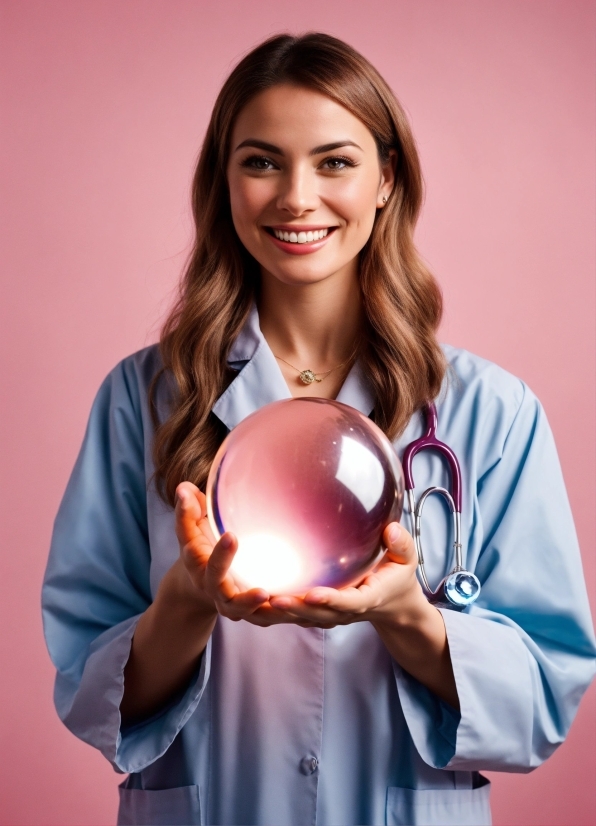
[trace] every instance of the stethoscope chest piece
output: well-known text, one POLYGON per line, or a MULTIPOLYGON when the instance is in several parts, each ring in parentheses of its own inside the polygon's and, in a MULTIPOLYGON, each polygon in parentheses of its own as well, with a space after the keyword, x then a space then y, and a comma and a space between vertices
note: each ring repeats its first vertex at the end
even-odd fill
POLYGON ((473 573, 463 570, 451 573, 444 579, 442 584, 445 596, 454 607, 459 608, 464 608, 474 602, 480 593, 481 587, 479 580, 473 573))
POLYGON ((434 404, 430 404, 426 407, 427 429, 425 435, 408 445, 403 456, 403 464, 405 485, 412 522, 413 534, 418 560, 418 572, 422 587, 429 602, 438 606, 461 610, 475 602, 479 595, 481 587, 478 577, 463 568, 462 559, 461 528, 461 513, 462 487, 460 466, 453 450, 436 438, 437 414, 434 404), (453 517, 454 541, 454 567, 434 591, 431 587, 426 576, 421 537, 421 520, 423 507, 428 496, 435 493, 440 495, 446 500, 453 517), (432 449, 441 454, 448 463, 451 474, 451 492, 442 487, 434 486, 429 488, 421 495, 416 505, 414 498, 414 485, 412 467, 414 456, 423 449, 432 449))

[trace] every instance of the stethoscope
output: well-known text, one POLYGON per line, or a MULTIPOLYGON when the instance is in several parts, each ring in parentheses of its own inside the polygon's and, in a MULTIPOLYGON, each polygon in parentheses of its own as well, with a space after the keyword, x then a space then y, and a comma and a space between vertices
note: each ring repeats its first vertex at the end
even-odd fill
POLYGON ((462 499, 462 481, 460 465, 455 454, 451 448, 436 438, 437 416, 436 406, 432 403, 425 406, 426 430, 424 435, 407 446, 402 459, 406 493, 408 498, 414 538, 418 561, 418 571, 422 587, 427 598, 433 604, 461 610, 470 605, 478 598, 481 586, 477 577, 462 566, 461 525, 462 499), (454 530, 454 567, 433 592, 426 576, 421 538, 421 525, 422 511, 427 498, 434 493, 440 494, 447 502, 453 516, 454 530), (451 478, 451 492, 442 487, 436 486, 429 487, 420 497, 416 505, 414 497, 414 484, 412 468, 415 455, 426 449, 434 450, 444 458, 449 466, 451 478))

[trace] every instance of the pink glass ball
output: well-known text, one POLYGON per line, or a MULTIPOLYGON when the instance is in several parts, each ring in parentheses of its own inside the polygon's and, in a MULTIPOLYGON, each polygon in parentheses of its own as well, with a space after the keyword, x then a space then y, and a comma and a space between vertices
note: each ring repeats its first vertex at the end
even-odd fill
POLYGON ((270 403, 240 422, 225 439, 215 457, 207 482, 208 519, 217 539, 227 530, 235 534, 239 544, 231 569, 238 583, 246 588, 259 587, 271 594, 303 594, 318 585, 338 588, 361 581, 383 556, 382 532, 387 524, 401 517, 404 486, 401 466, 389 440, 372 421, 350 406, 320 398, 299 398, 270 403))

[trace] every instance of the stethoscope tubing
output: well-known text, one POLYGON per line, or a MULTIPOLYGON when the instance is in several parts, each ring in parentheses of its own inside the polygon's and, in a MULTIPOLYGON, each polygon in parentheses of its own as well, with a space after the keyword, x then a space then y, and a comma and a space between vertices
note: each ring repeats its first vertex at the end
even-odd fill
POLYGON ((406 495, 407 495, 418 564, 418 572, 425 595, 430 602, 447 607, 462 610, 476 600, 480 592, 480 583, 476 576, 464 568, 461 538, 462 486, 461 469, 455 453, 449 446, 437 439, 436 432, 438 418, 435 403, 430 403, 425 407, 426 431, 424 435, 407 446, 402 459, 406 495), (427 499, 431 494, 439 494, 446 500, 453 518, 453 555, 454 567, 434 591, 429 584, 425 569, 421 535, 422 510, 427 499), (416 504, 414 494, 413 459, 420 451, 431 449, 443 456, 449 466, 451 479, 451 492, 444 487, 432 486, 425 490, 416 504))

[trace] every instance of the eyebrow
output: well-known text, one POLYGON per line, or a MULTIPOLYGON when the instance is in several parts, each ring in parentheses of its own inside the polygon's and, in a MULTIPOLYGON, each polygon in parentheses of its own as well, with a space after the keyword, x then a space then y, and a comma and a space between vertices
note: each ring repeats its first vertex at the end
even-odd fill
MULTIPOLYGON (((248 147, 259 149, 278 155, 284 156, 284 152, 278 147, 272 144, 256 139, 249 138, 242 142, 236 147, 235 151, 248 147)), ((336 149, 348 146, 352 146, 363 151, 359 145, 352 141, 346 139, 314 147, 309 153, 310 157, 332 151, 336 149)))

